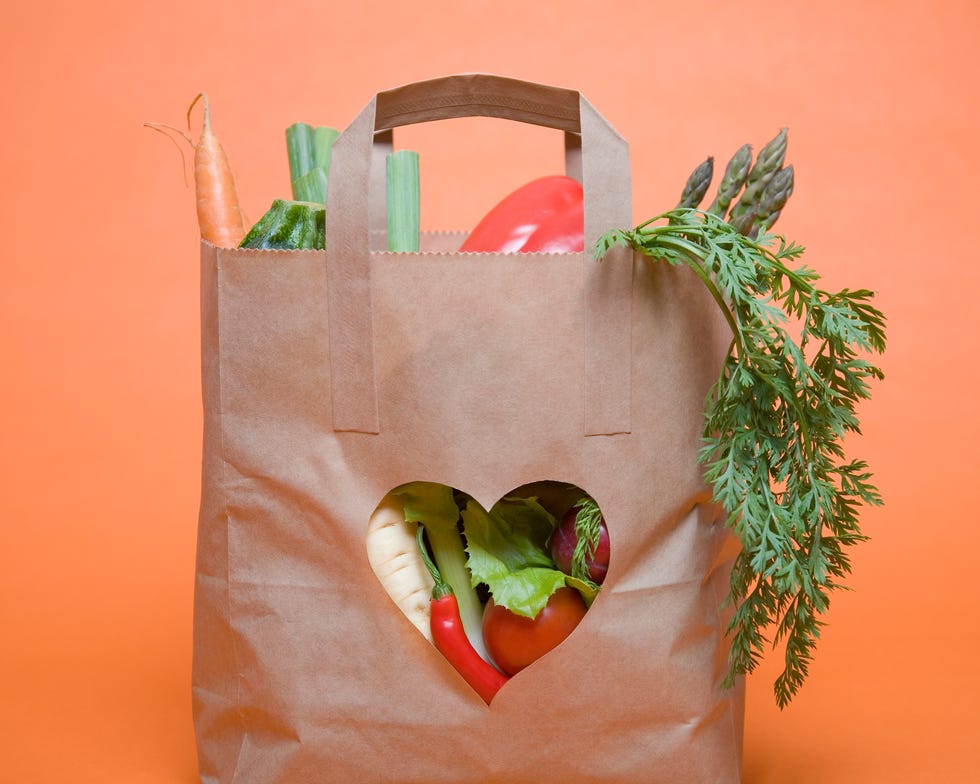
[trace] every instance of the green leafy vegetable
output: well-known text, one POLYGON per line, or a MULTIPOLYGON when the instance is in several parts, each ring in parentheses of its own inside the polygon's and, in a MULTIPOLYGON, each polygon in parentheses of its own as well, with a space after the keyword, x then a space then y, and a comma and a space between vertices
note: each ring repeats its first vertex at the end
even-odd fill
MULTIPOLYGON (((851 572, 849 548, 866 539, 858 523, 859 506, 882 503, 865 462, 845 457, 843 438, 860 430, 856 406, 870 395, 870 383, 884 375, 866 356, 885 351, 885 316, 870 304, 874 293, 864 289, 822 290, 816 271, 797 263, 805 249, 763 230, 753 239, 718 215, 691 209, 669 211, 630 230, 614 230, 601 237, 594 250, 600 259, 612 245, 625 244, 653 259, 691 268, 709 290, 733 331, 732 345, 705 404, 704 444, 699 456, 714 494, 742 546, 731 573, 730 598, 734 606, 727 682, 754 669, 768 647, 784 644, 784 668, 773 686, 778 705, 785 706, 804 683, 833 590, 843 588, 842 579, 851 572), (771 642, 765 635, 774 628, 771 642)), ((759 159, 781 158, 778 148, 759 159)))
POLYGON ((580 591, 587 604, 595 597, 595 587, 578 580, 573 580, 557 569, 548 551, 547 541, 555 525, 554 517, 533 498, 503 498, 489 513, 471 499, 462 510, 468 557, 473 587, 482 583, 489 587, 495 603, 525 617, 535 618, 555 591, 567 585, 580 591))

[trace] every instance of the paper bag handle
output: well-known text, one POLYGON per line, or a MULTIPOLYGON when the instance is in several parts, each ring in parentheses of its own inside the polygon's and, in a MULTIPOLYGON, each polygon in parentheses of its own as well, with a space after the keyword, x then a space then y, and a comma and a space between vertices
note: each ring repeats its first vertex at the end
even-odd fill
POLYGON ((591 256, 592 246, 604 230, 632 225, 629 155, 627 143, 577 91, 486 74, 464 74, 410 84, 377 94, 335 141, 333 147, 326 210, 326 253, 333 429, 340 431, 380 433, 375 361, 370 270, 370 179, 374 137, 402 125, 468 116, 496 117, 562 130, 566 138, 566 164, 571 175, 581 177, 584 199, 585 253, 583 263, 585 331, 585 435, 608 435, 630 431, 631 315, 632 265, 628 248, 615 248, 600 265, 591 256))

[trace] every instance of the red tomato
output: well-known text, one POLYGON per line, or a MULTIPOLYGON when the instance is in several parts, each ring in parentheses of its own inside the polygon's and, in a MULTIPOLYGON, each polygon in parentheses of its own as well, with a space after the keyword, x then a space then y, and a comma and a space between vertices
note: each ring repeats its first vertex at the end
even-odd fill
MULTIPOLYGON (((506 196, 482 218, 460 247, 459 251, 484 252, 519 252, 531 236, 540 231, 551 220, 577 208, 580 216, 583 197, 582 185, 570 177, 562 175, 551 175, 532 180, 506 196)), ((537 242, 539 250, 551 233, 540 232, 537 242)), ((560 225, 555 230, 564 231, 566 226, 560 225)), ((580 224, 578 231, 583 232, 580 224)))
POLYGON ((490 599, 484 612, 482 628, 487 649, 495 664, 508 675, 513 675, 551 650, 564 640, 574 629, 585 615, 587 608, 579 593, 572 588, 564 587, 557 590, 550 598, 547 605, 532 619, 518 615, 503 607, 497 605, 490 599))

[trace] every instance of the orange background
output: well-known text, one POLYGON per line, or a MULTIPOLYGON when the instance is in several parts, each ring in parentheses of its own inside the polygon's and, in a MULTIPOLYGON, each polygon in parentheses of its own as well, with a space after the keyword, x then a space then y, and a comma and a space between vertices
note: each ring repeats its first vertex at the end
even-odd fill
MULTIPOLYGON (((977 242, 979 6, 971 1, 677 2, 478 0, 370 4, 256 0, 79 3, 55 0, 6 8, 0 73, 4 123, 0 152, 2 253, 3 419, 0 476, 0 779, 19 782, 190 783, 196 779, 190 704, 191 613, 200 444, 197 228, 176 147, 140 125, 147 119, 179 124, 189 100, 202 88, 210 93, 216 128, 234 164, 245 210, 255 219, 286 187, 283 129, 296 119, 343 127, 377 90, 453 72, 487 71, 579 89, 631 143, 637 220, 672 206, 689 171, 710 153, 722 164, 743 141, 759 147, 786 124, 798 188, 777 227, 808 247, 807 258, 831 287, 874 287, 891 323, 886 379, 862 411, 864 434, 853 449, 871 462, 888 505, 862 517, 872 541, 854 552, 853 592, 837 595, 808 683, 792 705, 780 713, 770 695, 779 660, 772 658, 749 682, 745 768, 749 784, 975 782, 980 697, 976 503, 978 440, 976 338, 977 242)), ((404 130, 396 139, 423 152, 425 228, 467 228, 502 192, 560 164, 560 140, 553 132, 469 120, 404 130)))

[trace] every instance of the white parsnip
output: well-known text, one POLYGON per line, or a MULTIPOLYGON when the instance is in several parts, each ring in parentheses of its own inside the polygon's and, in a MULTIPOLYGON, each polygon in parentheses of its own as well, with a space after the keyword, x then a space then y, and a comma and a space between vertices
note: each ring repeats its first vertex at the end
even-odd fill
POLYGON ((430 602, 434 583, 421 557, 416 539, 418 523, 406 521, 403 500, 390 492, 381 502, 370 518, 366 539, 366 547, 371 567, 388 594, 399 608, 431 643, 432 639, 430 628, 430 602))

